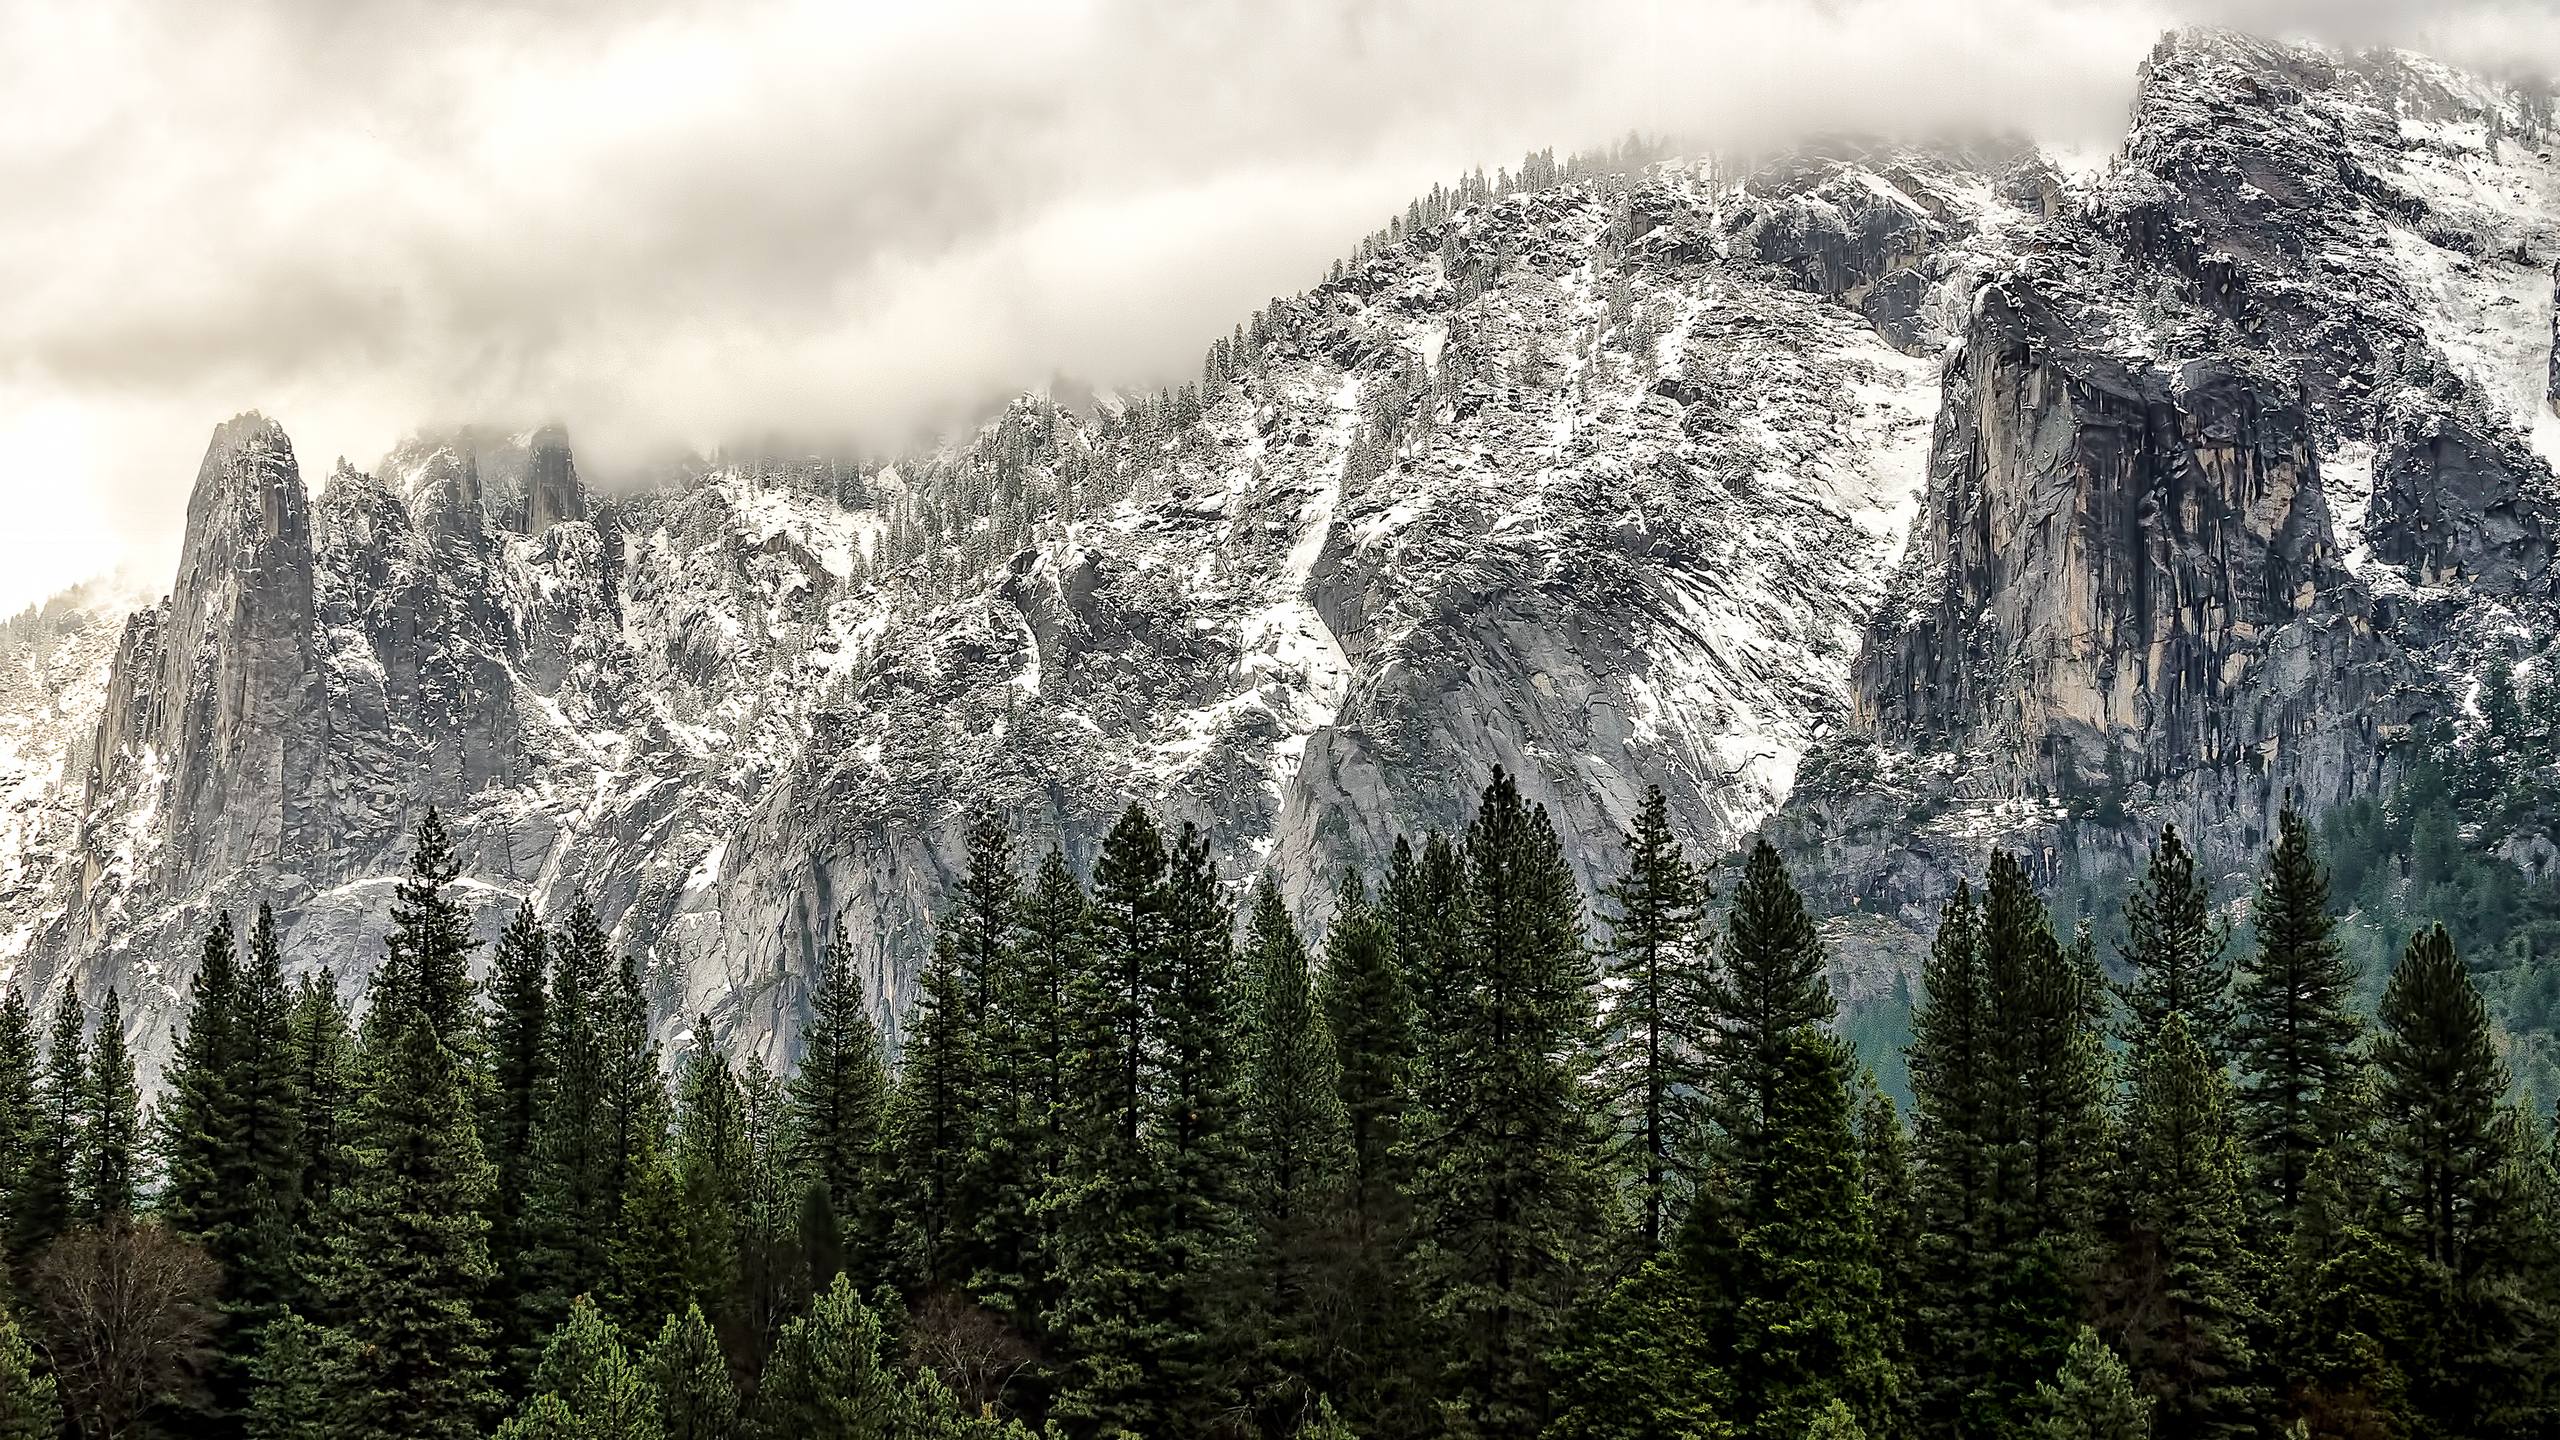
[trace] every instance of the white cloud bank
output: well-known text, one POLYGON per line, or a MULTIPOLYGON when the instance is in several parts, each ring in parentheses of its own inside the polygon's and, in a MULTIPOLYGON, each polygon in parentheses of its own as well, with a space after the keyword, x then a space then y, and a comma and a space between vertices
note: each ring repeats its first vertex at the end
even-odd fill
POLYGON ((1649 130, 1746 148, 1809 127, 2016 126, 2094 142, 2113 138, 2142 52, 2167 25, 2200 19, 2417 47, 2490 68, 2560 54, 2560 9, 2529 0, 1582 0, 1290 0, 953 0, 917 5, 685 0, 250 0, 220 7, 146 0, 0 0, 0 531, 0 610, 121 562, 162 581, 196 459, 213 422, 249 407, 283 420, 315 481, 339 452, 364 465, 421 422, 561 417, 594 469, 657 448, 778 432, 896 444, 1054 376, 1132 386, 1188 375, 1206 341, 1273 293, 1296 290, 1411 195, 1466 168, 1649 130))

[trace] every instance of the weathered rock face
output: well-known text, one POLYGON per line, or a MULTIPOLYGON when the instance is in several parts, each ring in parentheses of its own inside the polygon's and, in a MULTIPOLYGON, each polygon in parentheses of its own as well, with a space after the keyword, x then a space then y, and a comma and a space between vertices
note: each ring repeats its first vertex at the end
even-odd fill
MULTIPOLYGON (((2404 717, 2412 673, 2397 648, 2373 629, 2370 598, 2340 562, 2321 485, 2312 423, 2295 395, 2222 359, 2136 364, 2081 348, 2065 316, 2023 275, 1985 290, 1967 341, 1948 365, 1926 496, 1901 575, 1868 632, 1853 676, 1858 743, 1901 756, 1964 756, 1955 794, 2015 809, 1975 838, 2042 835, 2077 802, 2132 798, 2146 826, 2171 821, 2235 856, 2257 848, 2287 794, 2316 811, 2374 784, 2383 738, 2404 717)), ((1924 911, 1979 856, 1952 846, 1942 866, 1850 876, 1866 902, 1924 911)))
POLYGON ((2497 596, 2544 595, 2549 592, 2554 523, 2560 523, 2560 492, 2555 492, 2550 469, 2529 450, 2521 435, 2461 403, 2463 395, 2444 396, 2410 385, 2398 388, 2378 406, 2374 422, 2375 456, 2365 530, 2373 554, 2422 586, 2459 586, 2497 596))
POLYGON ((1852 730, 1814 757, 1777 833, 1823 856, 1833 903, 1882 908, 1925 932, 1938 899, 1996 845, 2024 849, 2051 879, 2126 867, 2161 823, 2178 823, 2225 872, 2250 866, 2286 797, 2314 811, 2389 783, 2392 739, 2454 703, 2448 686, 2514 605, 2545 603, 2554 506, 2548 460, 2534 451, 2509 344, 2522 256, 2560 239, 2560 172, 2539 152, 2497 151, 2513 97, 2410 57, 2345 58, 2216 32, 2165 39, 2147 66, 2124 154, 2076 209, 2047 223, 2041 248, 1988 278, 1948 369, 1923 506, 1899 577, 1861 644, 1852 730))
POLYGON ((2502 90, 2407 57, 2354 57, 2191 33, 2154 54, 2119 162, 2080 182, 2022 145, 1930 153, 1838 144, 1746 175, 1687 163, 1475 201, 1400 230, 1335 279, 1255 317, 1247 361, 1194 396, 1073 412, 1030 398, 964 441, 888 468, 731 461, 590 497, 558 431, 422 435, 306 503, 280 433, 249 420, 217 436, 176 592, 126 623, 75 626, 103 673, 79 688, 20 786, 0 898, 33 918, 0 958, 35 982, 126 991, 144 1056, 161 1055, 211 909, 276 903, 296 966, 336 965, 353 993, 371 973, 408 834, 431 803, 457 832, 484 927, 523 902, 554 918, 586 899, 646 966, 663 1031, 702 1016, 732 1045, 783 1060, 823 943, 841 930, 891 1024, 974 813, 992 807, 1081 867, 1124 804, 1203 826, 1232 880, 1266 870, 1318 921, 1343 866, 1376 863, 1399 835, 1455 824, 1496 764, 1551 810, 1584 883, 1605 880, 1646 785, 1661 785, 1686 840, 1717 855, 1774 811, 1848 917, 1841 993, 1890 1004, 1898 948, 1994 844, 2026 848, 2045 876, 2124 862, 2163 819, 2196 833, 2215 866, 2246 864, 2288 791, 2317 807, 2387 782, 2391 734, 2446 703, 2444 680, 2548 617, 2551 519, 2542 257, 2560 250, 2560 177, 2502 90), (52 860, 46 837, 77 829, 76 863, 52 860))
POLYGON ((2548 362, 2548 376, 2546 384, 2546 405, 2553 416, 2560 417, 2560 261, 2555 261, 2552 278, 2551 345, 2548 362))
MULTIPOLYGON (((173 890, 188 890, 205 877, 250 868, 294 872, 330 843, 316 780, 329 733, 326 699, 314 643, 312 539, 302 482, 289 441, 274 422, 248 414, 219 427, 209 446, 191 499, 176 588, 155 614, 129 626, 106 703, 86 808, 99 810, 116 790, 153 786, 190 819, 190 844, 164 848, 155 867, 136 878, 173 890)), ((93 943, 117 916, 85 906, 96 892, 84 886, 82 919, 93 943)), ((90 834, 83 839, 92 876, 117 859, 100 848, 107 837, 90 834)))

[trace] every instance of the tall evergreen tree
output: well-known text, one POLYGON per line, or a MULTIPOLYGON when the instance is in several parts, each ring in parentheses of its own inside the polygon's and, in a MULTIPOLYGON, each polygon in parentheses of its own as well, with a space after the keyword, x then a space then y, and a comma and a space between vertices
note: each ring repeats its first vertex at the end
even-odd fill
POLYGON ((727 1361, 710 1325, 699 1307, 690 1305, 683 1314, 668 1316, 645 1358, 645 1370, 661 1399, 661 1426, 665 1440, 738 1440, 742 1433, 739 1397, 727 1361))
POLYGON ((117 990, 110 987, 102 1004, 96 1036, 91 1048, 90 1076, 84 1089, 85 1113, 81 1126, 83 1162, 79 1213, 85 1223, 104 1227, 129 1221, 135 1213, 137 1201, 137 1153, 140 1129, 139 1094, 133 1063, 122 1033, 122 1008, 117 990))
POLYGON ((608 1314, 620 1325, 643 1326, 664 1317, 678 1297, 657 1287, 668 1255, 680 1244, 660 1221, 655 1227, 635 1222, 639 1217, 674 1217, 674 1207, 661 1203, 653 1210, 641 1203, 645 1191, 655 1184, 662 1196, 672 1195, 671 1109, 656 1044, 651 1037, 647 994, 635 957, 627 953, 620 958, 596 1008, 604 1124, 603 1201, 621 1219, 606 1253, 608 1314))
POLYGON ((2243 1163, 2229 1111, 2228 1084, 2222 1070, 2196 1040, 2187 1014, 2174 1010, 2140 1053, 2128 1106, 2126 1186, 2132 1223, 2124 1265, 2128 1291, 2124 1328, 2138 1389, 2152 1400, 2158 1420, 2171 1434, 2200 1437, 2242 1437, 2259 1431, 2264 1400, 2255 1392, 2250 1332, 2260 1327, 2249 1297, 2242 1210, 2243 1163))
POLYGON ((2471 1277, 2498 1256, 2507 1220, 2498 1127, 2509 1075, 2494 1046, 2484 1003, 2444 927, 2437 925, 2413 935, 2383 995, 2375 1056, 2383 1117, 2384 1201, 2417 1256, 2459 1277, 2471 1277))
POLYGON ((2136 1395, 2127 1366, 2090 1328, 2082 1327, 2052 1381, 2038 1386, 2034 1440, 2146 1440, 2151 1434, 2151 1402, 2136 1395))
POLYGON ((1049 1327, 1067 1352, 1052 1416, 1076 1435, 1158 1434, 1164 1427, 1170 1397, 1152 1361, 1167 1348, 1174 1307, 1167 1240, 1171 1208, 1161 1155, 1148 1128, 1150 1110, 1163 1089, 1149 1031, 1149 1001, 1161 991, 1167 944, 1167 860, 1160 833, 1142 808, 1132 805, 1106 836, 1094 873, 1088 965, 1070 981, 1069 997, 1076 1028, 1069 1055, 1067 1142, 1062 1174, 1048 1201, 1056 1216, 1060 1296, 1049 1327))
POLYGON ((2017 859, 2004 853, 1993 857, 1980 910, 1962 890, 1948 908, 1924 974, 1927 997, 1915 1018, 1911 1063, 1917 1111, 1918 1190, 1926 1234, 1920 1265, 1932 1294, 1925 1306, 1924 1422, 1934 1428, 1993 1433, 2024 1423, 2036 1387, 2058 1367, 2075 1331, 2092 1281, 2098 1181, 2106 1147, 2106 1060, 2099 1032, 2104 984, 2086 939, 2066 949, 2053 936, 2046 911, 2017 859))
POLYGON ((1887 1352, 1881 1279, 1867 1217, 1849 1086, 1850 1058, 1843 1044, 1804 1024, 1784 1039, 1760 1118, 1758 1175, 1735 1226, 1740 1231, 1732 1263, 1730 1353, 1740 1434, 1774 1440, 1800 1436, 1834 1403, 1844 1403, 1864 1426, 1882 1426, 1896 1405, 1895 1378, 1887 1352))
POLYGON ((846 1269, 876 1281, 884 1271, 886 1227, 877 1221, 881 1207, 879 1175, 888 1119, 890 1089, 878 1033, 852 970, 850 943, 839 933, 823 957, 824 969, 811 996, 809 1018, 801 1036, 801 1058, 787 1089, 796 1158, 824 1193, 844 1241, 846 1269))
POLYGON ((959 1210, 963 1170, 968 1166, 979 1097, 977 1080, 982 1033, 970 1021, 977 981, 965 968, 959 926, 943 927, 919 976, 919 995, 902 1030, 906 1038, 891 1106, 887 1143, 897 1184, 893 1192, 898 1269, 920 1292, 947 1292, 966 1279, 967 1247, 959 1243, 961 1231, 975 1220, 959 1210))
POLYGON ((552 975, 546 1005, 548 1092, 533 1142, 531 1202, 522 1216, 524 1253, 515 1298, 515 1332, 523 1336, 546 1335, 566 1319, 571 1301, 578 1295, 601 1293, 609 1282, 611 1242, 619 1227, 624 1196, 615 1184, 608 1056, 603 1031, 605 993, 613 979, 609 940, 592 908, 581 901, 548 947, 552 975))
POLYGON ((975 1440, 1023 1433, 989 1419, 963 1417, 950 1393, 930 1375, 901 1375, 889 1352, 889 1332, 881 1317, 857 1297, 847 1280, 840 1275, 805 1315, 787 1326, 757 1393, 755 1406, 763 1434, 817 1440, 925 1440, 975 1440))
POLYGON ((1603 1229, 1608 1193, 1599 1160, 1604 1133, 1586 1079, 1595 1023, 1593 966, 1582 935, 1576 892, 1546 812, 1523 801, 1509 776, 1497 771, 1463 840, 1462 926, 1449 973, 1432 980, 1444 996, 1421 1055, 1417 1088, 1424 1104, 1409 1137, 1420 1233, 1414 1260, 1443 1346, 1442 1418, 1456 1435, 1514 1436, 1535 1433, 1546 1408, 1545 1356, 1581 1286, 1590 1245, 1603 1229))
POLYGON ((490 1012, 486 1020, 490 1074, 481 1117, 482 1144, 491 1162, 493 1179, 489 1245, 496 1280, 492 1300, 498 1320, 500 1353, 512 1374, 524 1374, 539 1333, 525 1307, 525 1296, 535 1285, 528 1263, 528 1213, 536 1200, 536 1150, 544 1109, 551 1102, 550 1068, 553 1037, 549 1020, 549 938, 528 903, 521 905, 497 943, 490 978, 490 1012))
POLYGON ((1293 1415, 1321 1389, 1316 1371, 1330 1339, 1319 1331, 1317 1264, 1320 1239, 1331 1240, 1350 1154, 1337 1059, 1328 1026, 1318 1005, 1306 950, 1275 885, 1266 874, 1256 885, 1247 941, 1247 1037, 1244 1151, 1250 1171, 1248 1206, 1254 1229, 1259 1351, 1273 1373, 1263 1378, 1280 1392, 1263 1401, 1293 1415))
POLYGON ((2152 849, 2144 874, 2126 902, 2124 960, 2133 978, 2120 990, 2125 1010, 2123 1035, 2128 1048, 2138 1052, 2161 1033, 2170 1015, 2185 1015, 2191 1039, 2218 1062, 2229 1059, 2233 968, 2222 931, 2212 920, 2207 883, 2173 825, 2168 826, 2152 849))
POLYGON ((2391 1340, 2403 1355, 2411 1414, 2423 1432, 2452 1438, 2535 1433, 2548 1417, 2531 1397, 2548 1362, 2552 1319, 2519 1290, 2536 1222, 2520 1127, 2502 1102, 2511 1078, 2496 1049, 2482 997, 2444 928, 2440 924, 2413 935, 2384 993, 2375 1053, 2381 1121, 2379 1218, 2413 1274, 2396 1287, 2410 1299, 2412 1312, 2391 1340))
POLYGON ((2044 905, 2014 855, 1996 854, 1988 868, 1982 931, 1983 966, 1994 1056, 2003 1057, 1990 1091, 1992 1243, 1997 1266, 1992 1311, 1998 1327, 1987 1413, 1997 1414, 2020 1402, 2061 1360, 2077 1330, 2096 1258, 2096 1210, 2107 1150, 2107 1064, 2101 1034, 2105 985, 2087 937, 2066 948, 2054 937, 2044 905))
POLYGON ((468 916, 449 888, 459 871, 440 823, 432 810, 421 825, 410 874, 398 887, 387 959, 377 977, 357 1056, 358 1093, 352 1116, 349 1173, 332 1198, 327 1312, 346 1334, 351 1362, 333 1409, 337 1432, 353 1440, 467 1440, 480 1434, 494 1406, 487 1299, 491 1275, 486 1246, 489 1170, 477 1132, 478 1093, 469 1059, 477 1049, 468 916))
POLYGON ((1060 851, 1051 849, 1014 909, 1015 929, 995 987, 987 1044, 995 1082, 980 1146, 987 1152, 990 1192, 975 1235, 984 1268, 972 1279, 975 1291, 1020 1326, 1032 1326, 1056 1303, 1054 1212, 1040 1202, 1060 1181, 1065 1160, 1069 1054, 1076 1027, 1068 988, 1089 966, 1090 937, 1086 898, 1060 851))
POLYGON ((1755 843, 1736 888, 1715 970, 1704 990, 1701 1008, 1705 1025, 1702 1086, 1718 1137, 1720 1159, 1747 1197, 1758 1189, 1783 1066, 1790 1064, 1796 1030, 1831 1019, 1837 1009, 1825 978, 1825 958, 1815 927, 1777 851, 1763 839, 1755 843))
POLYGON ((2411 1434, 2406 1364, 2429 1346, 2413 1343, 2424 1325, 2413 1312, 2418 1268, 2374 1226, 2361 1137, 2352 1133, 2314 1157, 2295 1210, 2278 1295, 2274 1352, 2282 1408, 2314 1435, 2356 1437, 2411 1434))
POLYGON ((13 1251, 24 1274, 48 1244, 76 1222, 80 1207, 79 1187, 86 1168, 85 1123, 90 1109, 87 1093, 90 1077, 86 1038, 86 1016, 73 986, 61 985, 49 1036, 26 1153, 12 1216, 13 1251))
POLYGON ((338 1440, 335 1409, 347 1383, 349 1365, 345 1336, 288 1311, 262 1328, 252 1371, 252 1397, 242 1420, 247 1440, 338 1440))
MULTIPOLYGON (((747 1186, 754 1164, 743 1092, 725 1058, 714 1045, 706 1017, 694 1026, 694 1043, 685 1056, 679 1076, 679 1102, 673 1149, 674 1173, 682 1201, 676 1241, 683 1247, 679 1268, 688 1300, 721 1318, 734 1334, 745 1327, 744 1297, 736 1293, 742 1258, 741 1224, 750 1218, 747 1186)), ((671 1314, 677 1304, 635 1308, 635 1313, 671 1314)))
POLYGON ((1981 949, 1980 916, 1968 884, 1961 882, 1941 913, 1939 926, 1922 970, 1923 999, 1915 1011, 1908 1061, 1914 1096, 1914 1199, 1920 1237, 1914 1260, 1917 1282, 1912 1319, 1923 1392, 1913 1397, 1930 1433, 1952 1433, 1988 1365, 1990 1256, 1989 1176, 1992 1160, 1991 1097, 1996 1066, 1981 949))
POLYGON ((166 1186, 161 1213, 172 1227, 204 1244, 219 1264, 225 1259, 217 1233, 231 1221, 229 1188, 243 1168, 238 1156, 237 1109, 229 1090, 241 1074, 243 1046, 237 1031, 240 983, 236 934, 229 912, 218 912, 205 937, 169 1068, 167 1096, 155 1115, 166 1186))
POLYGON ((1618 1138, 1618 1167, 1634 1181, 1638 1237, 1647 1251, 1659 1249, 1677 1223, 1686 1170, 1699 1152, 1699 1118, 1692 1100, 1698 1058, 1711 1042, 1705 1008, 1707 969, 1699 944, 1704 887, 1672 832, 1661 788, 1650 786, 1634 830, 1626 837, 1627 869, 1611 887, 1610 987, 1602 1006, 1603 1078, 1618 1138))
POLYGON ((2309 824, 2288 805, 2279 818, 2279 838, 2260 883, 2253 919, 2258 944, 2239 972, 2234 1040, 2240 1066, 2240 1123, 2268 1198, 2281 1219, 2290 1225, 2314 1158, 2342 1127, 2342 1098, 2351 1092, 2359 1062, 2354 1050, 2360 1027, 2353 1011, 2354 971, 2336 938, 2328 907, 2328 880, 2314 856, 2309 824))
POLYGON ((1240 1178, 1247 1168, 1244 1152, 1244 1019, 1232 940, 1233 914, 1222 897, 1206 834, 1187 822, 1178 829, 1166 860, 1164 959, 1150 970, 1157 984, 1146 1005, 1150 1044, 1161 1058, 1161 1090, 1153 1099, 1150 1127, 1162 1155, 1169 1322, 1155 1361, 1168 1388, 1171 1426, 1194 1433, 1230 1407, 1240 1359, 1232 1309, 1233 1277, 1247 1241, 1240 1178))
POLYGON ((1705 1329, 1694 1280, 1674 1254, 1656 1254, 1612 1287, 1567 1334, 1557 1355, 1554 1415, 1541 1434, 1554 1440, 1727 1440, 1736 1433, 1731 1421, 1734 1385, 1705 1329))
POLYGON ((964 1140, 947 1197, 951 1227, 940 1248, 948 1250, 947 1271, 956 1287, 971 1289, 1008 1247, 991 1248, 981 1241, 983 1221, 1000 1207, 999 1193, 1012 1181, 1009 1159, 997 1140, 997 1115, 1010 1096, 1012 1051, 993 1043, 1001 1012, 1014 987, 1009 977, 1022 888, 1013 836, 1001 817, 989 811, 977 817, 966 836, 966 866, 942 925, 950 931, 965 985, 959 998, 968 1042, 959 1079, 964 1140))
POLYGON ((550 1339, 533 1378, 533 1389, 521 1411, 497 1431, 500 1440, 664 1440, 661 1396, 646 1366, 628 1356, 613 1326, 588 1298, 582 1297, 573 1305, 568 1318, 550 1339))
POLYGON ((1416 1047, 1415 1018, 1389 914, 1371 899, 1355 874, 1344 878, 1325 940, 1320 1002, 1335 1045, 1346 1143, 1336 1287, 1339 1320, 1330 1343, 1340 1359, 1334 1384, 1347 1421, 1376 1434, 1405 1434, 1418 1427, 1411 1371, 1419 1318, 1402 1261, 1409 1239, 1408 1161, 1403 1142, 1416 1047))
MULTIPOLYGON (((0 989, 0 1263, 13 1256, 15 1241, 13 1221, 25 1204, 21 1194, 40 1129, 39 1049, 32 1015, 21 992, 12 984, 0 989)), ((0 1292, 6 1292, 6 1264, 0 1264, 0 1292)))
POLYGON ((1880 1434, 1902 1434, 1921 1398, 1913 1361, 1922 1346, 1918 1309, 1922 1291, 1920 1209, 1912 1168, 1910 1138, 1894 1101, 1878 1087, 1872 1071, 1865 1072, 1856 1098, 1861 1184, 1879 1280, 1878 1324, 1893 1371, 1891 1416, 1874 1427, 1880 1434))
POLYGON ((322 1294, 318 1281, 325 1269, 329 1225, 338 1192, 352 1172, 353 1111, 356 1082, 352 1024, 338 995, 334 971, 326 967, 305 979, 295 997, 288 1025, 288 1053, 295 1110, 292 1154, 288 1164, 297 1181, 289 1217, 291 1269, 285 1297, 296 1310, 306 1314, 322 1313, 322 1294))
MULTIPOLYGON (((759 1370, 783 1324, 808 1302, 814 1283, 812 1258, 799 1233, 806 1185, 789 1159, 789 1125, 781 1085, 759 1059, 750 1055, 739 1081, 745 1125, 746 1172, 741 1183, 743 1209, 736 1223, 740 1267, 738 1285, 746 1350, 744 1372, 759 1370)), ((831 1278, 839 1261, 831 1254, 817 1258, 831 1278)))
POLYGON ((222 1318, 207 1426, 228 1432, 245 1409, 251 1370, 264 1326, 290 1298, 294 1282, 293 1223, 300 1183, 299 1110, 280 947, 271 910, 262 905, 245 974, 239 965, 228 915, 218 917, 206 940, 163 1104, 156 1115, 166 1183, 160 1207, 165 1222, 202 1245, 224 1276, 218 1301, 222 1318))

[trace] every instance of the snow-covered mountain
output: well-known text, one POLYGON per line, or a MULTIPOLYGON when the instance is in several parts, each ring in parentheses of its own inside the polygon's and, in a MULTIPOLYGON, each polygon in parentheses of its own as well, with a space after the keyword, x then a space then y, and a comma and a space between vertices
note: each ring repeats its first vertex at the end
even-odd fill
MULTIPOLYGON (((1826 890, 1900 930, 1993 842, 2104 856, 2173 817, 2229 864, 2257 845, 2288 788, 2323 806, 2385 783, 2385 738, 2446 705, 2447 681, 2482 651, 2548 635, 2560 365, 2552 356, 2560 187, 2548 98, 2398 54, 2348 57, 2201 31, 2167 38, 2148 62, 2124 147, 2101 171, 2074 175, 2031 145, 1823 145, 1756 166, 1535 167, 1510 194, 1467 187, 1415 207, 1337 276, 1239 326, 1198 395, 1072 410, 1029 397, 962 443, 877 470, 812 461, 703 464, 662 484, 590 489, 560 433, 425 435, 310 492, 283 430, 247 415, 215 432, 168 598, 135 609, 73 596, 0 629, 0 914, 21 983, 123 989, 144 1054, 162 1053, 210 910, 275 904, 297 966, 335 965, 353 993, 375 963, 407 832, 430 803, 453 821, 492 930, 520 899, 554 915, 585 896, 650 970, 664 1027, 704 1017, 742 1048, 781 1046, 829 932, 843 928, 891 1015, 972 813, 991 805, 1081 862, 1128 800, 1204 824, 1235 877, 1266 868, 1317 918, 1343 865, 1378 861, 1397 834, 1451 824, 1497 764, 1552 810, 1586 881, 1603 879, 1646 785, 1661 784, 1686 835, 1713 854, 1764 822, 1822 864, 1826 890)), ((1840 977, 1852 1002, 1892 985, 1890 962, 1840 977)))

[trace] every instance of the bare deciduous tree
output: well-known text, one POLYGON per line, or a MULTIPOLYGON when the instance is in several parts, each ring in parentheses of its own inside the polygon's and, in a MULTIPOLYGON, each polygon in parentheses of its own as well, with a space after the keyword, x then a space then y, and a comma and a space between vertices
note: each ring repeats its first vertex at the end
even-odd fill
POLYGON ((110 1440, 134 1434, 155 1407, 185 1403, 198 1394, 216 1321, 212 1305, 220 1271, 201 1248, 155 1223, 118 1222, 67 1232, 43 1253, 34 1269, 33 1290, 65 1407, 84 1436, 110 1440))
POLYGON ((916 1311, 910 1353, 917 1364, 937 1374, 973 1413, 988 1413, 1001 1404, 1010 1381, 1036 1357, 1022 1335, 996 1313, 961 1296, 937 1291, 916 1311))

